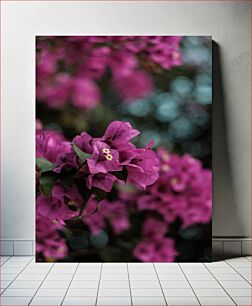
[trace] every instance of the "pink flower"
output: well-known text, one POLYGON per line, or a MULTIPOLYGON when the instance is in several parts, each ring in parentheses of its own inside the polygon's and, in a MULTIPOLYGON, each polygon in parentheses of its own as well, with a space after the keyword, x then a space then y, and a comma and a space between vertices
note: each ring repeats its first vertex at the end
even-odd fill
POLYGON ((82 202, 82 198, 78 191, 78 187, 74 185, 69 188, 65 188, 62 186, 57 184, 53 187, 51 196, 47 197, 42 194, 40 194, 37 198, 36 210, 38 214, 52 220, 67 220, 72 218, 78 215, 79 211, 79 207, 82 202))
POLYGON ((37 130, 36 133, 36 157, 43 157, 50 161, 51 162, 56 162, 58 156, 63 153, 70 153, 71 151, 71 144, 65 140, 62 134, 55 131, 49 130, 37 130))
POLYGON ((125 51, 114 51, 112 55, 109 62, 109 65, 113 75, 117 77, 126 77, 132 75, 132 73, 138 65, 137 60, 133 54, 129 52, 125 51))
POLYGON ((70 142, 68 142, 64 139, 63 135, 55 131, 47 130, 36 130, 36 158, 44 158, 53 163, 55 163, 55 167, 53 170, 54 172, 59 173, 64 170, 67 171, 74 169, 78 167, 76 156, 73 151, 70 142))
POLYGON ((37 65, 37 75, 41 81, 41 79, 43 79, 49 75, 50 75, 56 71, 57 67, 57 61, 58 59, 57 52, 51 52, 47 49, 45 47, 41 47, 43 48, 42 52, 38 53, 37 54, 37 59, 36 57, 37 65))
POLYGON ((66 73, 59 73, 48 80, 38 83, 36 91, 36 96, 39 101, 46 101, 46 103, 49 107, 57 109, 63 107, 69 99, 70 97, 70 93, 72 82, 72 80, 70 76, 66 73))
POLYGON ((104 214, 107 219, 110 223, 112 227, 115 234, 119 234, 124 231, 128 229, 130 225, 129 226, 128 212, 127 208, 125 204, 118 201, 111 202, 105 201, 104 200, 102 204, 104 208, 104 214))
POLYGON ((95 83, 95 82, 90 79, 82 77, 80 77, 73 80, 71 89, 72 91, 71 95, 72 99, 72 102, 74 106, 84 109, 89 109, 93 108, 99 103, 100 99, 100 92, 98 87, 95 83))
POLYGON ((167 226, 165 223, 154 218, 148 218, 145 222, 143 228, 143 236, 146 237, 153 239, 157 237, 161 237, 165 234, 167 230, 167 226))
POLYGON ((102 47, 98 47, 90 50, 90 52, 86 57, 83 63, 80 64, 79 71, 80 75, 89 76, 92 80, 92 78, 97 79, 101 78, 105 72, 108 60, 108 57, 111 51, 109 47, 104 46, 102 47))
POLYGON ((37 97, 39 101, 45 103, 48 107, 57 108, 61 108, 68 102, 82 109, 90 109, 96 106, 101 100, 99 91, 94 80, 99 80, 105 76, 111 74, 110 82, 117 93, 126 101, 139 98, 143 98, 150 94, 153 89, 153 83, 149 71, 155 72, 163 69, 168 70, 177 65, 181 65, 182 59, 180 52, 181 36, 74 36, 62 37, 52 36, 38 39, 37 44, 37 97))
POLYGON ((171 154, 160 148, 157 153, 160 163, 160 170, 159 177, 156 183, 149 187, 146 192, 139 196, 137 201, 139 210, 153 210, 159 212, 167 223, 171 223, 178 217, 182 222, 184 227, 197 223, 208 223, 211 219, 212 214, 211 210, 212 204, 212 186, 211 171, 207 169, 203 169, 201 162, 188 155, 180 156, 175 154, 171 154))
POLYGON ((133 129, 129 122, 113 121, 107 128, 104 135, 100 138, 93 138, 86 133, 85 132, 74 138, 73 143, 86 153, 93 154, 87 160, 88 177, 86 178, 87 186, 90 190, 93 187, 99 188, 107 192, 110 192, 115 182, 119 181, 113 174, 113 172, 127 171, 127 180, 144 188, 149 185, 153 184, 158 179, 159 163, 154 152, 150 148, 140 149, 136 149, 134 145, 130 142, 132 138, 136 137, 140 132, 134 129, 133 129))
POLYGON ((141 133, 137 130, 132 128, 131 124, 129 122, 119 121, 114 121, 109 124, 109 125, 106 130, 104 135, 101 139, 113 148, 119 149, 126 144, 128 144, 130 140, 139 135, 141 133))
POLYGON ((126 165, 127 173, 128 171, 127 181, 135 184, 141 187, 146 188, 146 186, 151 185, 156 182, 159 176, 158 172, 159 170, 159 162, 155 154, 152 150, 148 149, 135 149, 137 156, 132 159, 129 164, 126 165))
POLYGON ((58 230, 62 229, 62 225, 60 223, 51 220, 37 213, 36 216, 36 255, 42 255, 48 260, 53 260, 60 259, 64 258, 67 254, 67 248, 65 239, 61 238, 58 232, 58 230))
POLYGON ((112 84, 115 89, 119 94, 123 100, 129 101, 133 100, 147 97, 153 90, 153 84, 151 79, 149 75, 146 73, 142 71, 136 71, 132 73, 132 74, 124 76, 115 76, 112 82, 112 84))
POLYGON ((92 174, 87 177, 86 182, 88 188, 90 189, 93 187, 95 187, 105 191, 106 192, 110 192, 114 184, 117 180, 117 178, 111 174, 109 173, 99 173, 92 175, 92 174))
POLYGON ((64 153, 64 152, 57 156, 56 163, 57 166, 53 169, 54 172, 59 173, 63 171, 68 172, 68 173, 73 170, 75 170, 79 167, 78 166, 77 158, 74 152, 68 152, 64 153))
POLYGON ((151 240, 147 239, 140 242, 135 248, 133 253, 135 257, 141 261, 146 262, 174 262, 176 257, 177 253, 174 246, 174 241, 169 238, 159 237, 151 240))
POLYGON ((91 215, 96 211, 98 204, 94 196, 92 194, 88 200, 82 214, 82 216, 89 216, 91 215))
POLYGON ((106 227, 106 222, 109 222, 115 234, 119 234, 129 228, 128 212, 125 204, 118 201, 110 202, 106 200, 101 201, 101 202, 96 204, 97 209, 94 213, 95 201, 94 199, 89 199, 86 207, 83 213, 83 221, 89 226, 90 230, 94 233, 98 232, 106 227), (90 206, 92 208, 90 211, 90 206))
POLYGON ((175 249, 174 242, 171 238, 166 238, 164 236, 168 229, 166 224, 153 218, 148 218, 145 222, 143 226, 142 232, 143 236, 143 240, 139 242, 133 252, 135 257, 140 260, 146 262, 173 262, 177 254, 175 249))
POLYGON ((75 137, 74 136, 73 143, 83 151, 89 154, 92 154, 93 152, 93 147, 92 143, 93 139, 88 133, 84 132, 83 132, 75 137))
POLYGON ((118 151, 112 149, 105 143, 97 140, 93 142, 93 153, 92 158, 87 158, 87 163, 89 170, 92 175, 94 174, 101 173, 106 173, 116 171, 120 171, 122 170, 122 166, 120 166, 119 159, 119 155, 118 151))
MULTIPOLYGON (((174 221, 178 217, 177 206, 178 202, 174 201, 172 201, 172 197, 170 196, 168 192, 167 191, 164 197, 162 197, 157 195, 151 194, 142 195, 140 194, 137 199, 138 208, 140 211, 149 210, 153 210, 159 212, 161 216, 162 215, 164 219, 168 224, 174 221)), ((166 185, 164 185, 163 188, 166 188, 166 185)), ((154 185, 153 187, 152 191, 154 189, 154 185)), ((181 205, 178 206, 181 208, 181 205)))

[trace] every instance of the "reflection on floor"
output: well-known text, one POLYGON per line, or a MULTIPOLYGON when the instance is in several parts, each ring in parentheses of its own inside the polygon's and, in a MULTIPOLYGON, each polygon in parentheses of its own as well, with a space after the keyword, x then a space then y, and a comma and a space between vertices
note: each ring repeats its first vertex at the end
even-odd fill
POLYGON ((1 257, 1 290, 0 305, 120 305, 209 305, 251 305, 251 257, 242 257, 211 263, 159 263, 155 264, 137 263, 35 263, 34 257, 1 257))

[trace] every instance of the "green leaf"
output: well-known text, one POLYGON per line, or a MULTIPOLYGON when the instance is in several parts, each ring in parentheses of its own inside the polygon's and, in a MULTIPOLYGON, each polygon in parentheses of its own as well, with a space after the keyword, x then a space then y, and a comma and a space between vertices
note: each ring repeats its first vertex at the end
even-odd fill
POLYGON ((56 167, 56 164, 52 163, 46 159, 42 157, 40 158, 36 158, 36 163, 39 168, 41 173, 43 173, 49 171, 50 171, 56 167))
POLYGON ((84 152, 76 146, 77 145, 72 144, 74 151, 79 158, 80 162, 83 163, 85 162, 87 158, 91 157, 91 155, 84 152))
POLYGON ((72 187, 73 183, 73 175, 69 174, 70 175, 64 174, 63 173, 60 177, 61 182, 63 183, 64 187, 68 188, 72 187))
POLYGON ((57 179, 55 175, 51 174, 42 174, 40 180, 40 185, 42 193, 46 196, 49 197, 51 194, 52 189, 57 179))

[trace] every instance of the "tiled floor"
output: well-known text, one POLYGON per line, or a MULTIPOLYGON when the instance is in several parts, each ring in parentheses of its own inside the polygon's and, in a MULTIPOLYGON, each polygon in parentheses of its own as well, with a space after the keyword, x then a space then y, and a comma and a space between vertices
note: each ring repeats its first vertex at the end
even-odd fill
POLYGON ((174 263, 170 264, 162 263, 153 264, 137 263, 52 263, 35 263, 34 257, 1 257, 1 296, 0 305, 101 305, 190 305, 251 305, 251 257, 244 257, 211 263, 174 263))

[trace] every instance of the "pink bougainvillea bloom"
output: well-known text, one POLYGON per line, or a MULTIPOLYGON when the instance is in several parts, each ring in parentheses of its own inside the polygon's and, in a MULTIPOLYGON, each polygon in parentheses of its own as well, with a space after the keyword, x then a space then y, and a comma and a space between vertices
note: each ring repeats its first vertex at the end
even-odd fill
POLYGON ((36 252, 38 253, 42 252, 45 257, 46 258, 50 259, 50 262, 53 259, 60 259, 64 258, 67 254, 68 251, 65 240, 64 239, 54 240, 50 238, 48 239, 44 239, 42 244, 38 242, 36 244, 36 252))
POLYGON ((36 91, 36 95, 38 100, 41 101, 46 101, 46 103, 49 107, 59 109, 57 108, 62 108, 69 99, 72 82, 72 80, 70 76, 66 73, 59 73, 49 80, 43 84, 38 84, 36 91))
POLYGON ((42 157, 46 159, 51 162, 55 163, 55 167, 53 170, 54 172, 59 173, 63 170, 70 171, 68 170, 77 169, 78 165, 76 156, 72 149, 71 144, 64 139, 63 135, 55 131, 47 130, 41 131, 43 130, 36 130, 36 157, 40 158, 42 157))
POLYGON ((117 77, 117 76, 113 79, 112 84, 116 91, 117 91, 123 100, 130 101, 147 97, 153 90, 153 85, 151 77, 146 73, 142 71, 135 71, 130 75, 117 77))
POLYGON ((73 143, 83 151, 89 154, 92 154, 93 152, 93 147, 92 143, 93 139, 88 133, 84 132, 83 132, 75 137, 74 136, 73 143))
POLYGON ((51 162, 56 162, 58 156, 63 153, 70 153, 72 150, 70 142, 67 142, 64 138, 62 134, 55 131, 49 130, 37 130, 36 133, 36 157, 43 157, 50 161, 51 162))
POLYGON ((122 170, 122 166, 120 166, 119 161, 119 155, 118 151, 112 149, 105 143, 97 140, 93 142, 93 153, 92 158, 87 158, 87 163, 89 170, 92 175, 94 174, 101 173, 107 173, 113 171, 120 171, 122 170))
POLYGON ((154 218, 148 218, 145 222, 143 227, 143 231, 142 232, 144 237, 153 238, 159 237, 164 235, 167 231, 167 226, 165 223, 154 218))
POLYGON ((157 237, 154 239, 147 239, 140 242, 135 248, 133 253, 135 257, 141 261, 146 262, 174 262, 177 254, 175 247, 174 242, 171 238, 157 237))
MULTIPOLYGON (((83 217, 83 221, 89 226, 90 230, 94 233, 100 231, 106 227, 106 222, 110 223, 115 234, 119 234, 129 228, 128 212, 127 208, 125 204, 118 201, 111 202, 104 200, 97 204, 97 210, 93 214, 93 210, 89 215, 86 211, 86 207, 84 210, 83 217)), ((90 207, 90 202, 86 204, 90 207)), ((91 204, 94 206, 94 202, 91 204)))
POLYGON ((89 53, 85 58, 83 62, 84 63, 80 63, 80 67, 78 68, 80 75, 85 75, 91 78, 97 79, 102 77, 105 72, 108 61, 108 57, 109 57, 111 51, 109 47, 104 46, 102 47, 98 47, 94 49, 91 49, 89 53))
POLYGON ((73 80, 72 84, 71 93, 72 102, 74 106, 84 109, 89 109, 93 108, 99 103, 100 99, 100 92, 98 87, 93 80, 86 78, 81 77, 73 80))
POLYGON ((156 182, 159 176, 158 172, 159 170, 159 161, 156 157, 155 153, 152 150, 148 149, 135 149, 135 151, 138 155, 134 158, 132 159, 130 163, 126 165, 127 173, 128 171, 127 181, 130 182, 134 183, 139 186, 146 188, 146 186, 151 185, 156 182))
POLYGON ((177 218, 181 220, 184 227, 197 223, 208 223, 211 219, 212 213, 211 209, 212 205, 212 178, 211 171, 207 169, 203 169, 200 161, 188 155, 181 156, 174 154, 170 154, 163 149, 160 149, 156 152, 160 161, 160 168, 159 177, 156 183, 151 186, 149 186, 146 192, 138 197, 137 201, 139 210, 153 210, 160 213, 166 222, 169 223, 173 222, 177 218))
POLYGON ((89 227, 92 233, 96 233, 100 231, 105 228, 106 223, 105 225, 104 214, 103 216, 104 211, 105 210, 101 209, 101 203, 103 202, 98 203, 94 196, 91 196, 87 202, 82 214, 83 220, 85 224, 89 227))
POLYGON ((101 204, 102 207, 103 205, 104 215, 110 223, 112 227, 115 234, 119 234, 124 231, 128 229, 130 225, 129 223, 128 210, 125 204, 120 202, 121 201, 115 201, 111 202, 104 200, 101 204))
POLYGON ((101 139, 112 147, 110 148, 114 148, 118 149, 122 148, 122 145, 130 143, 128 142, 135 137, 141 133, 137 130, 132 128, 131 124, 129 122, 119 121, 114 121, 109 124, 109 125, 106 130, 104 135, 101 139))
POLYGON ((113 53, 110 59, 109 64, 111 70, 113 75, 117 77, 126 77, 132 75, 133 70, 134 71, 138 64, 137 60, 133 54, 129 52, 125 51, 118 51, 113 53))
POLYGON ((66 153, 62 153, 57 156, 56 163, 57 166, 53 169, 54 172, 59 173, 64 170, 65 171, 70 172, 71 170, 75 170, 78 168, 78 164, 76 154, 73 152, 68 152, 66 153))
POLYGON ((69 102, 82 109, 90 109, 97 105, 100 101, 100 94, 94 81, 99 80, 104 77, 107 73, 111 74, 110 82, 115 90, 121 97, 125 101, 147 97, 153 89, 153 84, 150 72, 160 71, 160 69, 168 70, 175 66, 182 64, 182 57, 180 53, 181 36, 107 36, 91 37, 93 36, 59 37, 55 36, 46 38, 37 41, 37 97, 39 101, 45 103, 48 107, 57 108, 62 108, 65 104, 69 102), (53 45, 52 49, 49 45, 53 45))
POLYGON ((64 258, 67 254, 67 248, 65 239, 61 238, 58 231, 64 227, 59 223, 51 220, 37 213, 36 216, 36 253, 44 255, 46 259, 53 260, 60 259, 64 258))
POLYGON ((87 182, 87 186, 90 190, 93 187, 95 187, 105 191, 106 192, 110 192, 114 184, 117 180, 117 178, 111 174, 109 173, 98 173, 93 175, 91 174, 87 177, 86 184, 87 182))
POLYGON ((57 52, 50 52, 47 48, 41 47, 44 48, 37 56, 36 61, 37 61, 37 65, 36 70, 37 68, 37 74, 39 78, 39 80, 42 80, 49 75, 56 72, 57 68, 57 63, 58 57, 57 52))
MULTIPOLYGON (((165 193, 165 197, 158 196, 153 194, 149 195, 140 195, 137 199, 138 208, 140 211, 143 210, 153 210, 159 212, 160 214, 168 224, 174 221, 178 216, 178 211, 177 207, 178 201, 173 201, 173 199, 170 194, 166 191, 164 191, 165 193)), ((164 188, 166 188, 166 185, 164 185, 164 188)))
POLYGON ((137 149, 130 141, 139 134, 139 130, 133 129, 129 122, 115 121, 110 123, 102 137, 98 138, 93 138, 85 132, 73 139, 73 143, 85 152, 91 154, 87 159, 88 178, 86 179, 88 188, 97 187, 109 193, 116 181, 120 182, 113 174, 113 172, 118 172, 123 170, 127 170, 128 181, 136 184, 144 188, 149 185, 153 184, 156 180, 158 176, 159 162, 154 152, 149 148, 137 149))
POLYGON ((42 194, 38 195, 36 209, 38 214, 52 220, 67 220, 72 218, 78 215, 79 211, 79 207, 82 202, 82 198, 78 191, 78 187, 74 185, 69 188, 65 188, 57 183, 53 188, 51 196, 47 197, 42 194))
POLYGON ((167 225, 163 222, 158 220, 151 217, 146 220, 143 226, 142 231, 143 239, 137 245, 133 252, 135 257, 140 260, 146 262, 173 262, 177 254, 175 247, 174 241, 170 238, 164 237, 168 229, 167 225))
POLYGON ((83 218, 84 223, 89 227, 90 231, 94 234, 99 232, 106 227, 106 225, 104 217, 99 213, 95 213, 87 217, 83 218))
POLYGON ((94 196, 92 194, 88 200, 83 211, 82 215, 85 216, 89 216, 91 215, 96 211, 98 204, 94 196))

